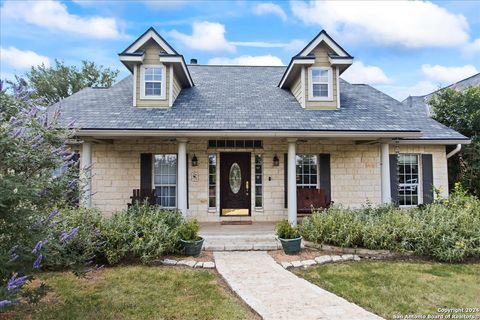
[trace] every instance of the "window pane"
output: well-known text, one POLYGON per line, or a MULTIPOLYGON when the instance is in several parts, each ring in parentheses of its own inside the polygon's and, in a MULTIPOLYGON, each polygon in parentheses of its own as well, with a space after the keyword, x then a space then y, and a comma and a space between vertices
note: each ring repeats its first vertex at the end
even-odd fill
POLYGON ((145 94, 146 96, 161 95, 161 83, 157 82, 145 82, 145 94))
POLYGON ((321 82, 328 82, 328 70, 316 69, 312 69, 312 80, 314 83, 321 82))
POLYGON ((152 68, 148 67, 150 68, 145 68, 144 73, 144 80, 147 81, 161 81, 162 79, 162 68, 152 68))
POLYGON ((177 164, 176 155, 155 155, 154 160, 154 181, 155 187, 156 203, 162 206, 167 207, 176 207, 176 170, 177 164))
POLYGON ((419 159, 418 155, 410 154, 402 154, 398 156, 399 176, 399 204, 404 206, 417 205, 419 202, 419 159))
POLYGON ((208 156, 208 170, 209 174, 208 183, 208 204, 209 208, 215 208, 216 206, 216 163, 217 163, 215 154, 213 154, 208 156))
POLYGON ((255 207, 262 207, 263 205, 263 173, 263 160, 262 155, 255 155, 255 207))

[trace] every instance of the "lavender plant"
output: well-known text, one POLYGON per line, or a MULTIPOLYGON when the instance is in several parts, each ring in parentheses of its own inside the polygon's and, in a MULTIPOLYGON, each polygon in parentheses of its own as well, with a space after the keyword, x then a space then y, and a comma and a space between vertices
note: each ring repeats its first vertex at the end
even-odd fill
POLYGON ((73 126, 73 123, 63 127, 58 124, 59 111, 48 111, 38 106, 24 83, 11 84, 7 91, 0 81, 0 309, 15 304, 21 295, 26 298, 35 297, 35 301, 46 292, 44 284, 35 289, 27 288, 26 284, 33 279, 35 270, 41 269, 46 257, 52 254, 47 250, 59 246, 67 246, 78 233, 81 227, 76 225, 70 229, 59 232, 57 225, 59 224, 58 215, 60 211, 70 207, 79 201, 79 176, 75 157, 69 148, 68 143, 74 132, 68 128, 73 126), (59 174, 53 174, 56 170, 59 174))

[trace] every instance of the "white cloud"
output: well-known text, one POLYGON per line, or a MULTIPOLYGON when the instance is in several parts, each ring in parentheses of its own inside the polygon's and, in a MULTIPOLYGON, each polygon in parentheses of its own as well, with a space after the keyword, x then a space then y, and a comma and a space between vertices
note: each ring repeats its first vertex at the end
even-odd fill
POLYGON ((0 61, 4 64, 14 68, 21 69, 27 69, 31 67, 43 64, 48 67, 50 64, 49 58, 47 56, 43 56, 29 50, 22 51, 12 46, 4 48, 0 46, 0 61))
POLYGON ((301 39, 295 39, 291 41, 283 43, 284 42, 275 42, 253 41, 234 41, 228 42, 235 46, 247 47, 268 48, 281 48, 288 52, 297 52, 306 45, 306 41, 301 39))
POLYGON ((280 58, 271 55, 255 56, 245 55, 233 58, 219 57, 213 58, 208 61, 208 64, 213 65, 239 65, 262 66, 282 66, 284 65, 280 58))
POLYGON ((224 25, 218 23, 214 23, 206 21, 194 22, 192 35, 183 34, 175 30, 170 31, 169 33, 171 37, 179 41, 189 48, 206 51, 224 51, 235 52, 235 46, 229 43, 225 38, 225 29, 224 25))
POLYGON ((350 40, 372 41, 385 45, 398 45, 408 48, 433 47, 451 47, 463 44, 468 41, 468 24, 466 18, 460 14, 454 14, 436 4, 426 1, 324 1, 317 1, 303 2, 291 1, 291 8, 294 15, 306 24, 322 26, 326 30, 350 40))
POLYGON ((480 38, 478 38, 466 45, 463 49, 463 53, 467 56, 472 56, 478 54, 480 54, 480 38))
POLYGON ((41 27, 56 31, 74 33, 93 38, 102 39, 114 39, 122 37, 117 20, 114 18, 106 18, 97 16, 87 17, 83 17, 69 13, 65 4, 56 1, 48 0, 43 1, 27 1, 23 2, 17 1, 9 1, 5 2, 1 9, 2 11, 2 17, 16 19, 41 27))
POLYGON ((283 20, 283 21, 287 21, 287 16, 285 12, 279 5, 269 2, 270 3, 262 3, 256 4, 253 8, 253 12, 255 15, 259 15, 272 14, 277 16, 283 20))
POLYGON ((471 76, 479 72, 474 65, 468 65, 457 67, 449 67, 438 65, 433 66, 428 64, 424 64, 421 68, 422 71, 428 79, 441 85, 448 85, 471 76))
POLYGON ((366 65, 361 61, 356 61, 342 74, 342 78, 351 83, 374 84, 384 84, 389 82, 390 80, 387 76, 382 69, 376 66, 366 65))
POLYGON ((422 80, 410 86, 398 86, 400 85, 392 86, 379 86, 379 90, 380 89, 399 101, 403 101, 405 99, 409 96, 421 96, 432 93, 440 88, 440 86, 435 84, 430 81, 426 80, 422 80))

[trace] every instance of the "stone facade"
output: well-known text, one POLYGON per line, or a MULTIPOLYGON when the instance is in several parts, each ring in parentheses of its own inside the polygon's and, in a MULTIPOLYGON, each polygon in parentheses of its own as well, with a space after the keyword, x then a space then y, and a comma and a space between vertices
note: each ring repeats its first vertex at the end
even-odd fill
MULTIPOLYGON (((263 149, 246 149, 208 148, 208 139, 198 138, 190 138, 187 146, 188 158, 188 217, 195 217, 201 221, 240 220, 267 221, 275 221, 287 218, 287 210, 284 205, 284 155, 287 151, 287 141, 283 139, 263 139, 263 149), (263 158, 263 208, 255 208, 254 196, 252 196, 251 217, 219 217, 219 176, 220 152, 243 152, 251 152, 252 175, 251 180, 253 191, 255 154, 261 154, 263 158), (217 179, 216 208, 208 208, 208 154, 217 154, 217 179), (198 166, 192 168, 191 159, 194 153, 198 159, 198 166), (274 166, 272 160, 276 154, 280 160, 280 166, 274 166)), ((140 153, 165 154, 177 154, 177 144, 174 139, 146 138, 143 139, 120 139, 104 144, 92 144, 93 179, 92 177, 93 206, 98 208, 107 215, 126 208, 133 190, 140 187, 140 153)), ((311 139, 297 142, 297 154, 310 154, 329 153, 331 157, 331 195, 336 204, 354 207, 360 206, 368 201, 373 204, 380 204, 381 197, 380 145, 356 144, 352 141, 311 139)), ((447 164, 444 145, 400 145, 400 153, 429 153, 433 155, 434 186, 442 190, 444 195, 448 194, 447 164)), ((393 146, 390 152, 394 153, 393 146)))

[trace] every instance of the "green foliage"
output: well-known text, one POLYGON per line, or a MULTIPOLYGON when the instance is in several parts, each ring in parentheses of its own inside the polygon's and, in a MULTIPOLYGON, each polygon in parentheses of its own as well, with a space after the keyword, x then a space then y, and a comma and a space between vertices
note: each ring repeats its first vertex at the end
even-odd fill
MULTIPOLYGON (((57 223, 53 224, 48 230, 47 238, 48 242, 44 247, 43 253, 44 257, 43 268, 53 269, 66 268, 72 269, 76 273, 82 273, 84 269, 78 269, 77 266, 81 266, 84 261, 94 261, 96 256, 101 254, 104 243, 100 236, 100 229, 103 219, 99 211, 95 209, 75 208, 63 208, 58 213, 56 219, 57 223), (78 233, 67 242, 61 242, 57 241, 65 231, 71 230, 78 227, 78 233)), ((98 257, 97 262, 101 262, 98 257)))
POLYGON ((31 68, 30 72, 25 74, 25 80, 17 76, 17 81, 26 81, 30 87, 34 90, 34 97, 40 100, 43 105, 49 106, 75 93, 86 87, 109 87, 114 83, 119 71, 99 66, 93 62, 86 61, 82 61, 82 65, 80 69, 75 66, 67 66, 63 61, 55 60, 55 65, 50 67, 43 65, 31 68))
POLYGON ((180 238, 178 232, 180 226, 185 222, 182 216, 178 211, 170 210, 165 210, 158 206, 149 206, 147 203, 135 205, 128 209, 114 214, 112 217, 106 219, 100 228, 101 237, 104 243, 103 253, 109 264, 115 264, 122 261, 139 258, 142 262, 147 263, 155 260, 166 254, 177 252, 180 238))
POLYGON ((431 98, 428 102, 433 111, 434 118, 438 121, 470 138, 473 142, 469 145, 464 145, 461 153, 453 157, 449 161, 449 180, 453 182, 458 181, 472 193, 480 197, 480 87, 472 87, 462 91, 458 91, 451 89, 445 89, 440 91, 431 98))
POLYGON ((278 222, 275 226, 275 230, 276 234, 279 238, 286 239, 295 239, 299 237, 300 237, 300 233, 298 227, 295 227, 290 224, 287 220, 285 220, 278 222))
POLYGON ((180 239, 187 241, 194 241, 199 240, 199 234, 198 236, 199 230, 199 224, 197 219, 193 219, 189 221, 180 226, 178 233, 179 233, 180 239))
POLYGON ((316 213, 304 220, 301 227, 301 233, 306 240, 322 244, 324 243, 344 247, 362 247, 370 249, 384 249, 398 251, 412 251, 418 255, 431 257, 440 261, 462 261, 469 258, 480 258, 480 200, 473 196, 469 195, 457 184, 454 191, 448 200, 441 199, 420 208, 404 209, 387 206, 375 208, 367 207, 360 209, 347 209, 339 207, 332 207, 325 211, 316 213))

